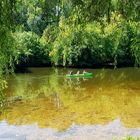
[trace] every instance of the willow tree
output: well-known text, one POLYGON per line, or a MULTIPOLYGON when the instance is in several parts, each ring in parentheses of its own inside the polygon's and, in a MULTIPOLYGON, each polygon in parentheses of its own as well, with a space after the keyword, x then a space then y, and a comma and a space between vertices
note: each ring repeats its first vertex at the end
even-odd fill
POLYGON ((0 3, 0 101, 1 101, 3 97, 2 90, 5 88, 6 84, 6 75, 11 72, 13 71, 13 65, 15 57, 14 55, 15 49, 14 40, 12 36, 12 30, 14 30, 14 15, 13 17, 15 10, 15 6, 14 6, 16 1, 14 0, 1 0, 0 3))

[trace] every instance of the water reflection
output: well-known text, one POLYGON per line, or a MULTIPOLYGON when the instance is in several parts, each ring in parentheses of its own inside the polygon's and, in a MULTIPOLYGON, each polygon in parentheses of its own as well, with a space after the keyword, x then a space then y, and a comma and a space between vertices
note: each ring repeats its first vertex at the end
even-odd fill
MULTIPOLYGON (((32 73, 26 74, 19 74, 15 77, 11 77, 9 80, 9 88, 5 92, 8 96, 8 105, 4 111, 0 116, 0 120, 6 120, 8 124, 27 125, 37 123, 39 127, 44 128, 54 128, 60 130, 65 130, 69 128, 73 123, 77 124, 86 125, 92 125, 101 124, 106 125, 116 119, 119 118, 124 127, 129 128, 140 128, 140 86, 140 70, 131 68, 114 70, 89 70, 89 72, 93 72, 94 74, 93 78, 67 78, 64 76, 68 70, 66 69, 48 69, 43 68, 41 69, 31 69, 32 73)), ((75 73, 77 70, 75 68, 75 73)))

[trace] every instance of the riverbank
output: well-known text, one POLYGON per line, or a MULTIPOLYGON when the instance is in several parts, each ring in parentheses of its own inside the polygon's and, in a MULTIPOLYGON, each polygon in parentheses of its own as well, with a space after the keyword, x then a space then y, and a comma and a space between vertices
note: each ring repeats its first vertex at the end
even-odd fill
POLYGON ((79 69, 77 68, 82 69, 109 69, 124 68, 131 68, 129 67, 134 68, 139 68, 139 66, 134 66, 134 64, 132 63, 127 64, 129 63, 127 63, 119 64, 115 66, 114 63, 108 63, 104 64, 98 64, 91 66, 66 66, 68 67, 60 65, 58 66, 54 66, 50 64, 49 65, 47 64, 38 64, 34 65, 28 64, 21 64, 15 65, 15 73, 21 73, 28 72, 26 73, 30 72, 29 69, 30 68, 64 68, 79 69))

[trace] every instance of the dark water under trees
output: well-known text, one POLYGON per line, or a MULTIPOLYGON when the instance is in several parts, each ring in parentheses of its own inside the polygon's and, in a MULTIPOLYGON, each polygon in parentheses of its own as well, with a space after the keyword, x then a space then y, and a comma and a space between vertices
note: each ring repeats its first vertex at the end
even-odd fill
MULTIPOLYGON (((8 97, 5 106, 3 106, 2 112, 0 115, 0 140, 6 138, 11 138, 13 140, 52 140, 59 139, 86 140, 90 139, 107 140, 116 137, 120 138, 127 136, 140 137, 140 69, 135 68, 115 69, 117 70, 105 69, 97 69, 93 70, 89 69, 88 71, 94 73, 93 78, 75 78, 71 79, 64 76, 70 69, 66 69, 58 68, 60 69, 46 68, 30 68, 31 73, 21 74, 17 74, 16 77, 10 77, 8 83, 8 89, 4 90, 8 97)), ((76 72, 77 68, 72 70, 76 72)))

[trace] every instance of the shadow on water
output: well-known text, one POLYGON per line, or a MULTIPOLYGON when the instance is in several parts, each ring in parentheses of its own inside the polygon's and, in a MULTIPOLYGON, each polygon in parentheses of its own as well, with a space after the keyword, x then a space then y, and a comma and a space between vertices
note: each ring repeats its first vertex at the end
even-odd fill
MULTIPOLYGON (((17 74, 16 77, 11 77, 8 82, 10 86, 5 91, 7 98, 8 103, 4 112, 0 116, 0 121, 6 120, 8 124, 13 125, 27 125, 37 123, 39 127, 44 128, 54 128, 61 131, 69 128, 72 124, 83 125, 106 125, 114 120, 119 119, 125 128, 139 128, 140 126, 140 86, 140 69, 136 69, 132 68, 112 70, 110 69, 99 69, 93 70, 89 69, 88 71, 94 74, 92 78, 66 78, 65 75, 69 69, 65 69, 37 68, 35 69, 33 68, 29 70, 33 73, 17 74)), ((76 73, 77 69, 72 69, 76 73)))

